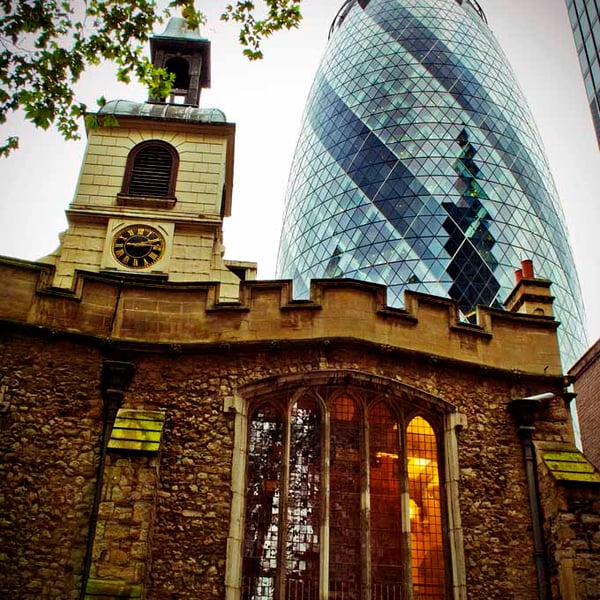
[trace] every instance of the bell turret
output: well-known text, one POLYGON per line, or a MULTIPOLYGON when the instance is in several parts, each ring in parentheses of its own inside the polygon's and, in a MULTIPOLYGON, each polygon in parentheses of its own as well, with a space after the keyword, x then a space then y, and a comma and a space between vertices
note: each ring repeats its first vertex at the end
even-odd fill
POLYGON ((115 100, 107 101, 96 114, 97 126, 88 129, 89 140, 75 196, 67 211, 68 227, 57 250, 42 261, 55 267, 51 287, 76 294, 79 272, 83 270, 111 278, 115 277, 147 282, 198 284, 205 282, 219 282, 219 301, 238 302, 240 280, 255 278, 256 264, 224 260, 223 221, 231 212, 235 127, 220 110, 198 108, 201 89, 210 85, 210 42, 187 28, 185 19, 175 18, 170 20, 164 32, 150 39, 152 64, 173 74, 174 85, 170 97, 163 100, 151 98, 146 102, 115 100))
MULTIPOLYGON (((150 37, 151 60, 155 67, 164 68, 175 75, 175 80, 169 97, 159 101, 175 104, 183 104, 193 106, 199 106, 201 89, 210 87, 210 41, 202 37, 199 32, 188 29, 185 19, 181 18, 171 18, 164 32, 150 37)), ((152 97, 150 100, 156 102, 152 97)))

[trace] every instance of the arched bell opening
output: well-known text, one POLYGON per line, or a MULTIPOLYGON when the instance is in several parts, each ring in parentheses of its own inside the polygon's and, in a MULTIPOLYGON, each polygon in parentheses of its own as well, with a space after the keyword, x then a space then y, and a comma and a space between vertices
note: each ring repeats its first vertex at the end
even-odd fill
POLYGON ((181 57, 172 57, 165 62, 165 67, 169 73, 175 75, 175 79, 172 88, 171 93, 175 95, 182 96, 186 96, 190 86, 190 66, 188 61, 181 57))

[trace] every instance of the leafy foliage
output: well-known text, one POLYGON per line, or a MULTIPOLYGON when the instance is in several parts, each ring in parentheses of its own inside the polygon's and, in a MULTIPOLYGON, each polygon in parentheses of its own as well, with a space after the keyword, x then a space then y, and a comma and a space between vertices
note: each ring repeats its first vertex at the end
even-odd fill
POLYGON ((249 0, 239 0, 235 5, 228 4, 221 18, 226 21, 234 21, 240 23, 241 27, 239 37, 240 42, 244 48, 243 52, 251 61, 264 57, 260 48, 261 41, 277 31, 284 29, 298 28, 301 18, 300 5, 302 0, 264 0, 269 13, 266 17, 258 20, 255 16, 256 4, 249 0))
MULTIPOLYGON (((0 124, 5 123, 9 113, 21 108, 28 120, 44 130, 54 123, 65 139, 77 139, 79 118, 86 115, 87 107, 75 98, 74 86, 86 68, 107 59, 117 64, 117 79, 128 83, 132 75, 148 87, 151 97, 166 97, 170 91, 173 78, 163 69, 155 69, 144 52, 144 44, 152 34, 154 25, 163 21, 171 9, 180 9, 190 28, 195 29, 203 20, 203 15, 194 8, 194 0, 172 0, 167 11, 161 10, 156 0, 0 0, 0 124)), ((277 31, 297 27, 301 18, 299 7, 302 0, 264 0, 267 16, 258 19, 255 3, 244 0, 238 0, 235 4, 227 5, 221 19, 240 23, 240 40, 245 55, 252 59, 261 58, 260 41, 277 31)), ((0 146, 0 154, 5 156, 18 146, 18 138, 10 136, 0 146)))

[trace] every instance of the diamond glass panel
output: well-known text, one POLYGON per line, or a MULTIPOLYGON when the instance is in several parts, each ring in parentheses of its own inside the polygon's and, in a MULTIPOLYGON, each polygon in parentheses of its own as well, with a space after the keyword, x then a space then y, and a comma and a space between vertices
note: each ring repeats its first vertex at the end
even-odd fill
POLYGON ((600 94, 600 4, 592 2, 576 2, 572 0, 566 0, 570 20, 582 72, 585 84, 586 92, 599 145, 600 145, 600 114, 598 109, 600 94))

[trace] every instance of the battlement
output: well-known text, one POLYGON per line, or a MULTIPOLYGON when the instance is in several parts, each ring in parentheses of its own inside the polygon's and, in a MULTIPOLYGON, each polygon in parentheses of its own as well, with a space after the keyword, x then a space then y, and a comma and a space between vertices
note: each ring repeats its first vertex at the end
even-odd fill
POLYGON ((241 283, 239 302, 219 303, 219 283, 179 284, 139 277, 117 276, 78 272, 71 291, 49 287, 53 274, 51 267, 37 263, 1 258, 0 275, 6 289, 0 298, 0 321, 45 328, 56 331, 96 337, 117 342, 190 348, 247 343, 291 343, 320 340, 351 339, 384 347, 472 363, 483 366, 543 375, 562 375, 556 335, 558 323, 550 316, 478 307, 476 325, 461 322, 457 305, 451 300, 419 293, 406 292, 404 310, 386 306, 386 286, 342 279, 312 281, 310 300, 294 300, 291 280, 249 281, 241 283))

